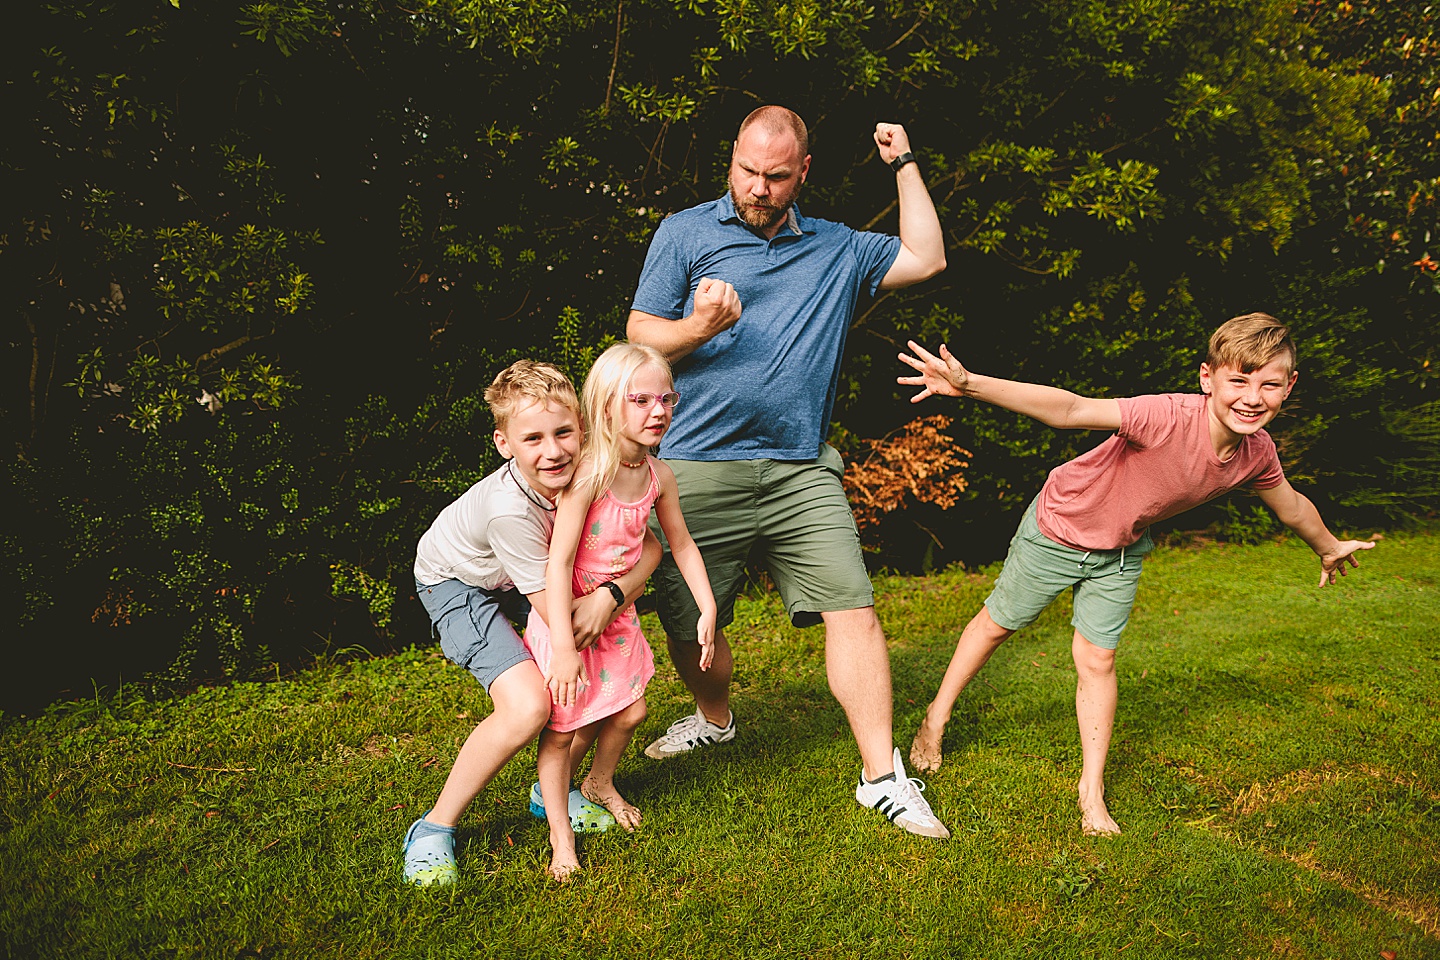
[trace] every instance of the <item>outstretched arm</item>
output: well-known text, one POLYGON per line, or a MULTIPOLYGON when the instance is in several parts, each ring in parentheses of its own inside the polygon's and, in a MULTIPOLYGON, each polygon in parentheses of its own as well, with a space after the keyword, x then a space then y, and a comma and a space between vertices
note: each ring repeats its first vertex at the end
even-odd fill
POLYGON ((915 356, 899 353, 899 359, 919 372, 919 376, 897 377, 897 383, 922 387, 922 391, 911 398, 913 404, 933 395, 975 398, 1035 418, 1050 426, 1063 429, 1118 430, 1121 425, 1120 407, 1116 400, 1088 398, 1054 387, 976 375, 965 369, 942 343, 938 358, 913 341, 907 341, 915 356))
POLYGON ((717 609, 702 556, 688 531, 678 501, 678 484, 671 469, 663 463, 657 463, 656 471, 660 484, 660 494, 655 503, 655 511, 670 547, 671 553, 687 584, 701 613, 697 626, 698 638, 701 647, 699 665, 702 670, 708 669, 713 658, 715 628, 717 609))
POLYGON ((726 281, 706 277, 700 280, 695 293, 693 312, 677 321, 632 309, 627 322, 627 339, 657 349, 671 362, 680 359, 736 323, 741 315, 742 305, 734 287, 726 281))
MULTIPOLYGON (((917 163, 908 163, 896 173, 899 212, 900 253, 881 281, 880 288, 888 290, 906 287, 937 275, 946 268, 943 232, 931 197, 917 163)), ((874 137, 880 157, 887 165, 902 154, 911 151, 908 135, 900 124, 878 123, 874 137)))
POLYGON ((1357 551, 1371 549, 1376 545, 1372 542, 1352 540, 1340 541, 1329 531, 1312 502, 1293 488, 1288 481, 1283 480, 1278 486, 1258 491, 1259 496, 1277 515, 1280 520, 1302 538, 1321 559, 1322 567, 1319 583, 1320 588, 1337 582, 1336 578, 1347 574, 1346 565, 1358 567, 1357 551))

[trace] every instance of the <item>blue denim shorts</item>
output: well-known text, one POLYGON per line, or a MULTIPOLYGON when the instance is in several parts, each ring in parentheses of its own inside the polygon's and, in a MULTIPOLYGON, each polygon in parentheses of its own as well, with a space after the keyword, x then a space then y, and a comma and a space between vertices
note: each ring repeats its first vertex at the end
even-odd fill
POLYGON ((451 579, 436 585, 416 584, 417 595, 428 613, 444 653, 449 660, 470 671, 488 692, 493 681, 518 663, 533 659, 511 621, 528 617, 530 604, 524 595, 515 590, 486 590, 451 579))

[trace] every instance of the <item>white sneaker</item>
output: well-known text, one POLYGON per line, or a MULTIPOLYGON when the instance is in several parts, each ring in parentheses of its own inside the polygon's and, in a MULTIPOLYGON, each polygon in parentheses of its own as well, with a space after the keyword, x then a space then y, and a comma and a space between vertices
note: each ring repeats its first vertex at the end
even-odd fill
POLYGON ((663 759, 675 756, 703 746, 732 741, 736 732, 736 723, 732 712, 727 725, 722 727, 711 723, 698 708, 696 713, 682 718, 671 724, 666 733, 645 748, 645 755, 655 759, 663 759))
POLYGON ((918 835, 943 839, 951 837, 949 831, 936 817, 921 792, 927 788, 924 782, 907 776, 903 766, 900 750, 896 748, 893 755, 894 778, 872 783, 865 780, 862 771, 855 795, 861 805, 878 810, 898 826, 907 831, 918 835))

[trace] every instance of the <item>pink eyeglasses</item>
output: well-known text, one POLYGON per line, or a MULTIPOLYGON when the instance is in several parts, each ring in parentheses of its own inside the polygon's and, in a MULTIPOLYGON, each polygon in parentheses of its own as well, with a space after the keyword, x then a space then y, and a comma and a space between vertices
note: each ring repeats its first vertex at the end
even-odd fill
POLYGON ((641 409, 648 409, 657 401, 667 409, 673 409, 678 403, 680 396, 677 392, 668 392, 660 395, 645 393, 627 394, 627 399, 641 409))

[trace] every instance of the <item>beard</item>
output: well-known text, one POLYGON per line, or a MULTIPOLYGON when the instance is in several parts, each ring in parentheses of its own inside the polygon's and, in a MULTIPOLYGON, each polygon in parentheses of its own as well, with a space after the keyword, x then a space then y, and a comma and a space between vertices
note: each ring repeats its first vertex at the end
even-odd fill
POLYGON ((772 196, 769 200, 759 201, 749 198, 741 198, 730 184, 731 199, 737 214, 747 226, 753 229, 766 230, 773 228, 784 220, 798 195, 799 189, 782 198, 772 196))

